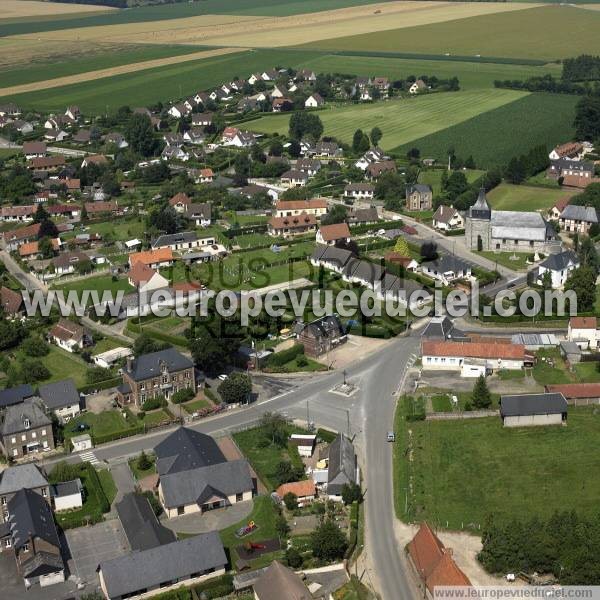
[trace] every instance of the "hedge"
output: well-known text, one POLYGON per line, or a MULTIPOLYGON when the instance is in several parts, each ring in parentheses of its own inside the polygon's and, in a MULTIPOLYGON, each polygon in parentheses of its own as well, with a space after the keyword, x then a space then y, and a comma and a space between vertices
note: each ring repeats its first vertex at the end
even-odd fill
POLYGON ((452 230, 448 230, 444 231, 444 235, 447 237, 457 236, 462 235, 466 232, 464 229, 454 229, 452 230))
MULTIPOLYGON (((143 333, 148 336, 157 340, 179 347, 188 348, 188 343, 186 339, 178 336, 171 335, 152 329, 143 329, 143 333)), ((132 333, 137 334, 142 334, 142 329, 139 324, 135 323, 128 321, 126 329, 132 333)))
POLYGON ((391 221, 379 222, 372 224, 362 224, 358 225, 350 226, 351 233, 355 234, 359 234, 370 231, 382 229, 387 230, 399 228, 403 227, 403 223, 400 219, 399 221, 391 221))
POLYGON ((349 544, 344 558, 349 559, 352 555, 356 547, 358 539, 359 515, 359 505, 356 501, 352 503, 350 510, 350 517, 349 515, 350 527, 349 544))
POLYGON ((290 348, 273 354, 268 358, 266 362, 266 366, 271 367, 277 367, 282 366, 293 360, 300 355, 304 355, 304 346, 301 344, 296 344, 290 348))
POLYGON ((91 435, 94 445, 98 445, 106 443, 144 433, 145 429, 144 424, 136 424, 132 428, 118 431, 113 433, 100 435, 94 434, 91 435))
POLYGON ((234 592, 233 577, 231 574, 226 574, 222 576, 196 586, 192 588, 197 594, 199 597, 203 597, 202 594, 208 599, 210 600, 227 596, 234 592))
POLYGON ((79 388, 78 387, 78 391, 84 394, 87 394, 95 390, 103 390, 118 386, 122 383, 122 379, 119 376, 96 383, 92 384, 87 384, 79 388))

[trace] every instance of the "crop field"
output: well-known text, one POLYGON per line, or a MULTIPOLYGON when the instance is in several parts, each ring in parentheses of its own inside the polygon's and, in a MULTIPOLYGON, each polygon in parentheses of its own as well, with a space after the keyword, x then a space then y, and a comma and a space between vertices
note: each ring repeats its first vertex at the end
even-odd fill
MULTIPOLYGON (((520 12, 528 8, 528 4, 504 3, 468 3, 424 1, 405 1, 356 6, 290 16, 261 16, 228 14, 214 15, 208 14, 168 20, 132 22, 85 27, 85 39, 120 42, 159 43, 181 43, 210 45, 252 47, 274 47, 295 45, 345 36, 383 31, 398 28, 411 28, 427 24, 500 12, 520 12)), ((36 37, 45 40, 67 40, 80 39, 82 35, 81 27, 73 26, 59 31, 43 31, 36 33, 36 37)))
POLYGON ((507 64, 444 60, 427 60, 416 58, 393 58, 365 56, 346 56, 330 54, 316 57, 301 64, 302 68, 310 68, 316 72, 345 73, 363 76, 387 76, 392 80, 405 78, 410 75, 417 77, 424 75, 434 75, 440 79, 458 77, 461 89, 492 88, 494 80, 521 79, 548 74, 560 77, 561 67, 557 64, 547 64, 542 66, 507 64))
POLYGON ((545 6, 512 13, 499 13, 412 27, 408 30, 400 29, 328 40, 310 46, 328 50, 379 51, 468 55, 479 55, 493 57, 514 57, 553 60, 585 53, 596 54, 600 52, 600 13, 569 6, 545 6))
POLYGON ((112 111, 123 105, 140 106, 182 97, 221 83, 225 80, 237 76, 247 76, 253 71, 280 63, 295 67, 300 61, 312 57, 301 51, 257 51, 239 53, 166 66, 134 73, 104 78, 99 86, 99 81, 89 81, 48 90, 42 95, 34 92, 4 97, 3 101, 13 100, 22 106, 46 111, 63 110, 66 105, 77 104, 84 113, 112 111))
POLYGON ((551 208, 558 199, 571 196, 571 194, 559 189, 552 189, 522 185, 512 185, 507 183, 503 183, 488 193, 488 199, 492 208, 499 210, 522 211, 541 211, 545 212, 551 208))
POLYGON ((25 17, 42 17, 58 15, 77 14, 93 13, 114 11, 114 9, 97 5, 75 4, 65 4, 46 2, 31 0, 26 1, 22 0, 2 0, 2 10, 0 17, 1 21, 8 20, 19 19, 25 17))
MULTIPOLYGON (((412 147, 420 148, 422 156, 435 158, 442 161, 447 160, 447 148, 454 147, 457 155, 463 157, 473 156, 478 167, 485 168, 504 165, 516 154, 521 154, 538 145, 545 144, 548 148, 573 138, 574 108, 579 99, 571 95, 531 94, 510 103, 430 135, 401 146, 398 150, 405 153, 412 147), (515 151, 515 141, 518 135, 519 147, 515 151)), ((491 95, 499 90, 490 90, 491 95)))
MULTIPOLYGON (((389 150, 473 117, 485 111, 489 111, 523 97, 524 93, 511 90, 474 90, 458 92, 431 94, 414 98, 369 104, 356 104, 320 111, 319 115, 323 123, 325 135, 334 136, 346 142, 351 142, 353 134, 358 127, 368 131, 375 126, 380 126, 384 134, 380 145, 384 149, 389 150)), ((263 118, 248 123, 246 127, 257 132, 286 134, 290 116, 282 114, 263 118)))

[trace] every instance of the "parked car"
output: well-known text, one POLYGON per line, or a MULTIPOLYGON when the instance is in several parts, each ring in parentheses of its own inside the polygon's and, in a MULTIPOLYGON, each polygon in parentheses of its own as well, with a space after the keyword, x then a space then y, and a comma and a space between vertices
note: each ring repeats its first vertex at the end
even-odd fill
POLYGON ((391 431, 388 431, 387 436, 387 441, 390 442, 395 442, 395 433, 391 431))

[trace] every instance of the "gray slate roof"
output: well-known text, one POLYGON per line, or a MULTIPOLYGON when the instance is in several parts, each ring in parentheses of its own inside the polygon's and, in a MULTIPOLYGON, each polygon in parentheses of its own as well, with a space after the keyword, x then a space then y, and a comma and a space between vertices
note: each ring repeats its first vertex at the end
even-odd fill
POLYGON ((24 423, 25 419, 29 419, 29 429, 45 426, 51 426, 51 419, 45 414, 42 400, 38 397, 34 397, 26 399, 21 404, 10 406, 6 409, 4 421, 2 427, 2 435, 8 435, 26 430, 24 423))
POLYGON ((599 223, 597 211, 594 207, 587 206, 581 206, 570 204, 565 207, 560 216, 561 219, 566 219, 579 221, 583 221, 589 223, 599 223))
POLYGON ((140 494, 128 493, 116 505, 116 510, 131 549, 136 552, 146 550, 173 542, 177 539, 173 532, 160 524, 147 498, 140 494))
POLYGON ((331 444, 329 449, 328 480, 327 493, 331 495, 340 495, 344 484, 356 483, 356 457, 353 446, 349 439, 343 434, 339 434, 331 444))
POLYGON ((486 197, 485 190, 481 188, 477 199, 473 206, 470 207, 468 214, 470 218, 483 219, 491 219, 491 210, 488 202, 486 197))
POLYGON ((243 459, 211 465, 183 472, 179 472, 161 476, 160 483, 165 505, 169 508, 193 504, 201 505, 207 502, 214 496, 224 498, 240 493, 252 491, 254 487, 248 462, 243 459))
POLYGON ((406 191, 408 195, 414 193, 412 192, 417 192, 421 194, 428 193, 432 192, 431 187, 425 184, 420 184, 416 183, 418 184, 414 184, 407 186, 406 191))
POLYGON ((562 393, 541 393, 537 394, 527 394, 502 396, 500 402, 500 413, 502 417, 511 416, 524 416, 554 414, 567 412, 567 403, 562 393))
POLYGON ((193 367, 192 360, 183 355, 174 348, 169 348, 160 351, 143 355, 134 360, 131 369, 128 373, 135 381, 141 381, 158 376, 161 372, 161 364, 166 363, 169 373, 172 373, 193 367))
POLYGON ((575 252, 568 250, 566 251, 549 255, 544 261, 540 263, 540 266, 553 271, 561 271, 572 265, 579 265, 579 260, 575 252))
POLYGON ((455 255, 442 255, 437 260, 427 263, 423 263, 422 267, 430 271, 436 271, 439 273, 451 272, 456 273, 469 270, 472 266, 468 263, 455 255))
POLYGON ((543 217, 537 212, 503 211, 497 211, 493 210, 491 215, 492 237, 502 239, 544 241, 547 235, 547 224, 543 217))
POLYGON ((46 407, 50 410, 55 410, 72 405, 79 404, 80 400, 80 396, 72 379, 67 379, 53 383, 45 384, 39 386, 39 394, 46 407))
POLYGON ((154 249, 165 247, 180 243, 190 243, 194 242, 198 240, 198 234, 194 231, 187 231, 178 233, 160 236, 153 242, 152 247, 154 249))
POLYGON ((317 244, 313 252, 312 259, 334 265, 338 268, 343 268, 353 256, 351 251, 327 245, 317 244))
POLYGON ((21 403, 26 398, 33 396, 34 394, 33 388, 28 384, 23 384, 18 386, 0 391, 0 409, 4 408, 8 406, 21 403))
POLYGON ((228 563, 218 532, 214 531, 139 552, 136 552, 100 563, 100 567, 107 589, 109 597, 118 597, 144 589, 149 589, 157 587, 164 583, 187 578, 191 575, 213 569, 217 570, 225 567, 228 563))
POLYGON ((79 478, 69 481, 56 483, 50 486, 50 492, 52 497, 63 497, 77 494, 82 492, 83 488, 81 480, 79 478))
POLYGON ((161 477, 165 475, 199 468, 207 466, 226 462, 226 459, 214 439, 207 435, 184 427, 180 427, 161 442, 154 448, 157 459, 156 464, 158 473, 161 477))
POLYGON ((0 475, 0 495, 14 493, 22 489, 35 489, 49 485, 48 481, 38 466, 32 463, 28 463, 20 465, 14 466, 5 469, 0 475))

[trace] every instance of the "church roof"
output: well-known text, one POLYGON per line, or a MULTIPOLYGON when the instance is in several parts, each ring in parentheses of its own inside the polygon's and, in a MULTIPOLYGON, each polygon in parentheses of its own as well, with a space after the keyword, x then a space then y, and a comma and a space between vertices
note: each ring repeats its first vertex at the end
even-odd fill
POLYGON ((491 210, 486 197, 485 189, 481 188, 477 199, 475 203, 469 210, 469 217, 477 219, 491 219, 491 210))

